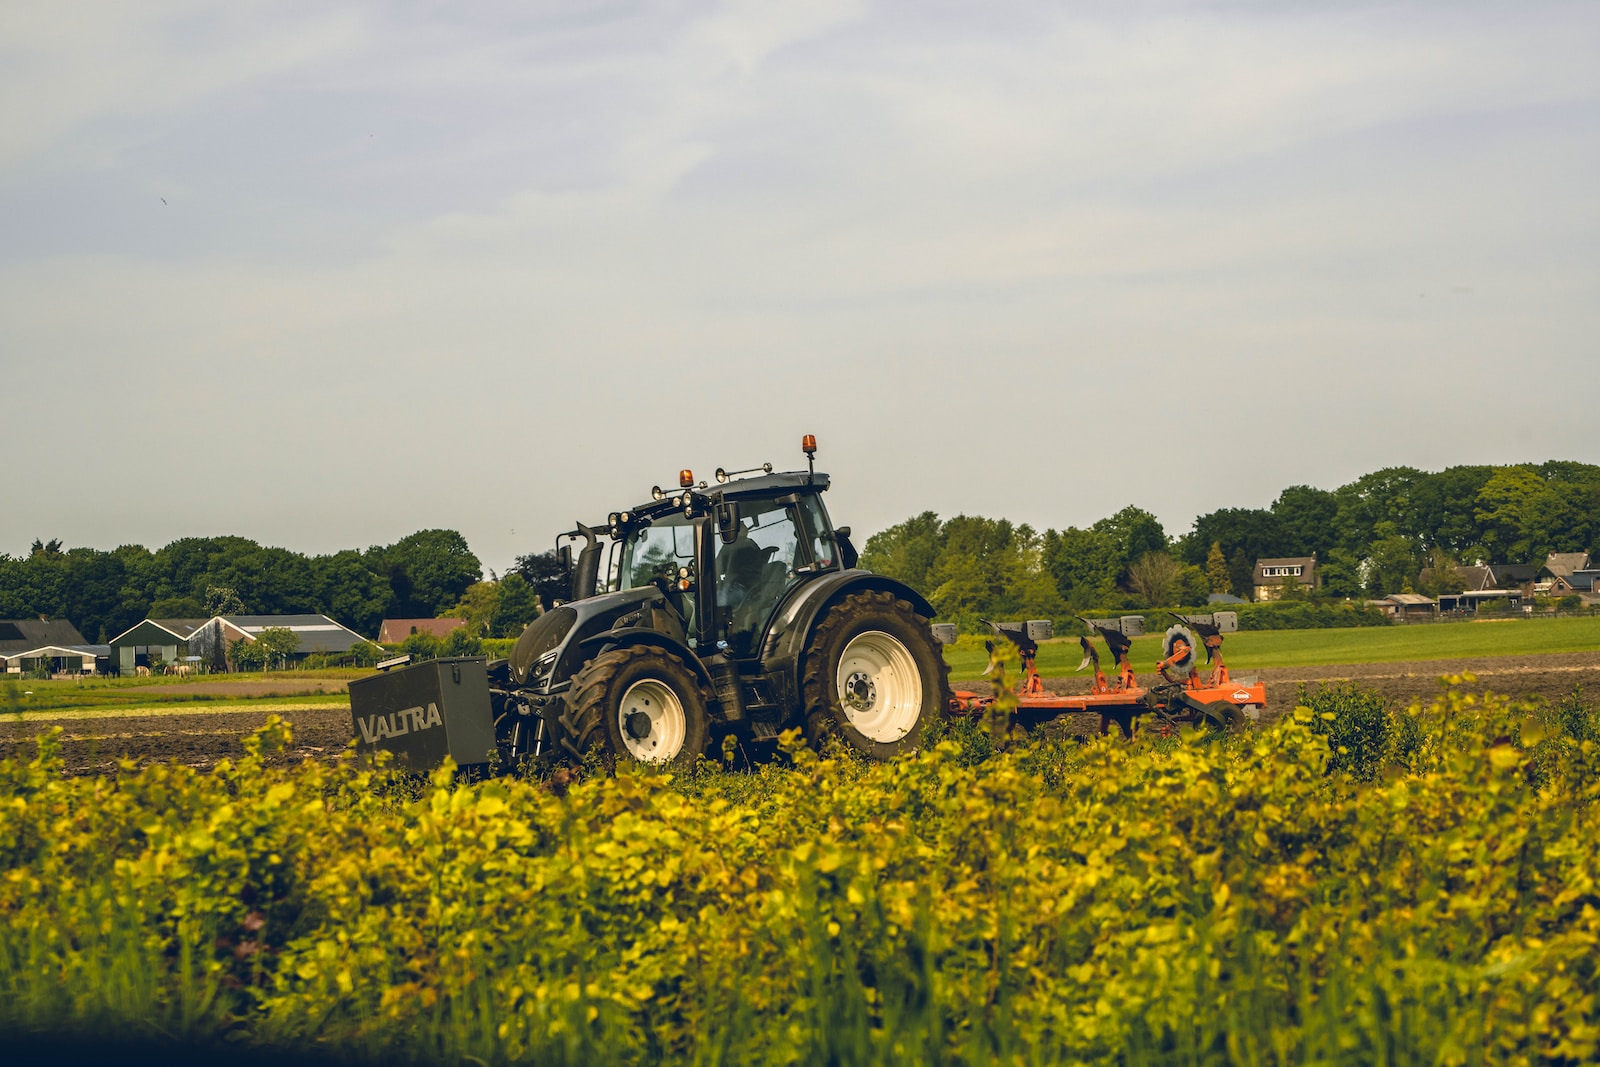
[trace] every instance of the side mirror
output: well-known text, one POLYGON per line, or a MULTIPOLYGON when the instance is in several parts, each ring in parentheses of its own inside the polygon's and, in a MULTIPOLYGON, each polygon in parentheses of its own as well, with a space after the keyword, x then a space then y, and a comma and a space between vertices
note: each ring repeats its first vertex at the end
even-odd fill
POLYGON ((717 513, 718 531, 723 544, 728 544, 737 539, 739 528, 739 512, 738 505, 732 502, 728 502, 719 506, 717 513))

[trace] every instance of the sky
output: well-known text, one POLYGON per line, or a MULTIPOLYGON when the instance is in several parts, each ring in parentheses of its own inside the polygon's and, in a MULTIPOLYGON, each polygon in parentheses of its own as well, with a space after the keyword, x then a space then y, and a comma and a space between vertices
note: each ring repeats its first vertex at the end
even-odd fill
POLYGON ((834 519, 864 536, 922 511, 1002 516, 1040 528, 1088 524, 1131 503, 1154 512, 1174 536, 1214 507, 1265 507, 1288 484, 1334 487, 1381 467, 1600 458, 1600 6, 1592 3, 1157 3, 737 2, 64 4, 7 0, 0 21, 0 551, 22 554, 35 537, 101 547, 231 533, 309 553, 388 543, 422 527, 458 528, 488 568, 550 546, 559 531, 642 501, 681 468, 802 467, 801 434, 817 434, 834 519))

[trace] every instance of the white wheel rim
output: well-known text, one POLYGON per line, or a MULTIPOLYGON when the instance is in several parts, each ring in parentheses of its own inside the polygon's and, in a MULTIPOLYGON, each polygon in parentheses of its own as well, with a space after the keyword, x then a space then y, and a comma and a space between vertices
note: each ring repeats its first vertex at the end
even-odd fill
POLYGON ((916 725, 922 712, 923 694, 922 679, 914 659, 904 644, 890 634, 880 631, 868 631, 855 636, 846 646, 840 658, 836 678, 836 693, 848 722, 869 740, 879 743, 892 743, 905 737, 916 725))
POLYGON ((641 763, 666 763, 677 757, 683 749, 687 730, 687 718, 680 700, 669 686, 657 679, 645 679, 635 683, 624 692, 618 708, 618 733, 628 754, 641 763))

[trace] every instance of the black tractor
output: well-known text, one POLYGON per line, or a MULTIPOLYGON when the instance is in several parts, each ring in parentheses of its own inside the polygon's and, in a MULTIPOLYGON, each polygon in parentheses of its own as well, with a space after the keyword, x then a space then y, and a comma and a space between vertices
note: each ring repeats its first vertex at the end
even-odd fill
POLYGON ((835 737, 870 758, 883 759, 916 748, 927 724, 950 708, 948 669, 929 624, 933 609, 923 597, 898 581, 858 569, 848 527, 834 528, 822 500, 829 476, 814 471, 815 439, 804 438, 809 470, 775 474, 770 465, 730 474, 719 469, 712 485, 682 470, 676 490, 654 489, 644 505, 611 514, 603 527, 580 525, 560 539, 582 544, 571 569, 571 601, 552 607, 527 627, 507 661, 432 661, 352 683, 350 697, 361 748, 389 748, 419 770, 449 754, 460 764, 495 759, 507 766, 547 756, 685 767, 725 736, 760 742, 798 725, 813 744, 835 737))

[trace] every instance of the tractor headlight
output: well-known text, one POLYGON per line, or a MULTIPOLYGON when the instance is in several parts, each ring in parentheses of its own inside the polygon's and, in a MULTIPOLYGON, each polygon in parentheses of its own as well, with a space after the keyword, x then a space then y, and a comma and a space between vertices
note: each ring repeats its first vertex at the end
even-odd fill
POLYGON ((561 650, 556 648, 537 659, 530 673, 530 679, 541 679, 548 675, 555 665, 561 650))

